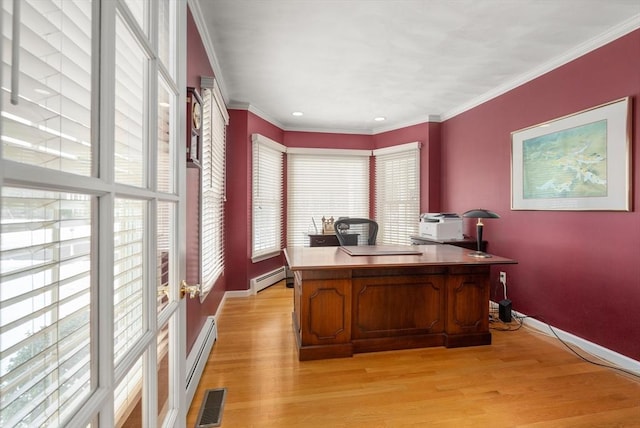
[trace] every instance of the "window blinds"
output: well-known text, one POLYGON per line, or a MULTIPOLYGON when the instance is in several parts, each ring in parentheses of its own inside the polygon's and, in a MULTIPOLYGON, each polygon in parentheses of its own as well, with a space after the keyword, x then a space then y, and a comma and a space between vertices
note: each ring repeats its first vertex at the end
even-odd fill
POLYGON ((2 313, 0 320, 0 426, 33 426, 56 425, 70 416, 91 393, 91 366, 92 362, 90 326, 92 197, 85 195, 2 187, 2 214, 0 255, 2 260, 0 272, 0 306, 2 313))
POLYGON ((252 139, 253 159, 252 173, 252 260, 257 261, 279 253, 282 247, 283 177, 283 154, 286 148, 282 145, 259 134, 253 134, 252 139))
POLYGON ((369 217, 369 173, 370 151, 358 150, 287 149, 287 195, 288 199, 287 222, 287 246, 309 246, 308 234, 317 232, 322 233, 322 217, 369 217))
POLYGON ((206 296, 224 269, 224 203, 226 199, 225 167, 226 127, 228 120, 228 116, 215 81, 210 78, 202 78, 201 84, 203 88, 202 154, 201 203, 201 278, 202 296, 206 296))
MULTIPOLYGON (((90 2, 68 1, 61 2, 51 1, 30 2, 22 1, 20 16, 20 41, 19 94, 17 107, 9 102, 9 90, 12 86, 11 66, 5 62, 2 85, 3 97, 3 158, 28 164, 87 176, 91 174, 91 50, 92 6, 90 2)), ((13 17, 12 2, 4 1, 2 5, 5 23, 10 23, 13 17)), ((11 34, 10 25, 6 25, 5 36, 6 51, 4 61, 8 60, 11 40, 7 39, 7 34, 11 34)))
POLYGON ((407 244, 411 243, 410 236, 418 233, 418 225, 420 205, 420 170, 419 143, 415 142, 377 150, 373 153, 375 157, 376 203, 376 219, 379 224, 379 229, 377 241, 381 244, 407 244))

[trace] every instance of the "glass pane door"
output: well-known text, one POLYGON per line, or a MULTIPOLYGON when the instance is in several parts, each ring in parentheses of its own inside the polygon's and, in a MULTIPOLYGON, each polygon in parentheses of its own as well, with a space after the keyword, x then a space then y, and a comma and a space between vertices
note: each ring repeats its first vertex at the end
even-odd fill
POLYGON ((178 45, 185 40, 186 2, 139 0, 116 1, 78 0, 24 0, 17 2, 3 1, 0 11, 3 28, 0 171, 0 426, 158 426, 183 424, 186 415, 184 391, 184 304, 180 302, 179 284, 184 275, 184 263, 177 258, 181 245, 185 160, 178 157, 184 128, 177 108, 183 104, 184 72, 177 69, 178 45))

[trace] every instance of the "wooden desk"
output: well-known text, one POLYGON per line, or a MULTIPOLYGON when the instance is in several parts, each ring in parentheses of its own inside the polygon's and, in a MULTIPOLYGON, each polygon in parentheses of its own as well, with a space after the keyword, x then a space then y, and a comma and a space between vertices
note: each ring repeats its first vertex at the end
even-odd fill
POLYGON ((284 249, 287 262, 294 275, 294 298, 293 327, 298 344, 300 360, 346 357, 363 352, 434 346, 458 347, 490 344, 489 315, 490 266, 496 264, 513 264, 517 261, 497 256, 483 259, 470 257, 468 249, 447 245, 412 246, 423 253, 415 255, 350 256, 338 247, 296 247, 284 249))

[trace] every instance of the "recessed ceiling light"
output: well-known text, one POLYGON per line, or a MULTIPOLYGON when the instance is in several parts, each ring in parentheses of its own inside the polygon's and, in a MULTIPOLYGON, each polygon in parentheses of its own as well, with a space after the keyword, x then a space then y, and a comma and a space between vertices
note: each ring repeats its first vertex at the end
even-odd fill
POLYGON ((379 117, 375 117, 374 120, 375 121, 379 122, 387 120, 386 119, 386 118, 381 116, 379 117))
POLYGON ((303 116, 303 112, 300 111, 296 111, 292 113, 293 116, 300 117, 298 116, 303 116))

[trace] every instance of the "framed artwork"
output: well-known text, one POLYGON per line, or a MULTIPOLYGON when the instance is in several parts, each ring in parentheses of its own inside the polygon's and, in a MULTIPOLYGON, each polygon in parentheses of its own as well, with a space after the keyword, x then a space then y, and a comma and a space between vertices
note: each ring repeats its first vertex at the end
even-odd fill
POLYGON ((511 210, 556 210, 579 211, 584 210, 629 211, 631 200, 631 105, 630 98, 626 97, 570 115, 511 133, 512 152, 511 167, 511 210))
POLYGON ((200 140, 201 136, 202 112, 202 101, 196 89, 188 86, 187 91, 187 156, 188 166, 193 166, 200 167, 200 161, 201 147, 200 140))

